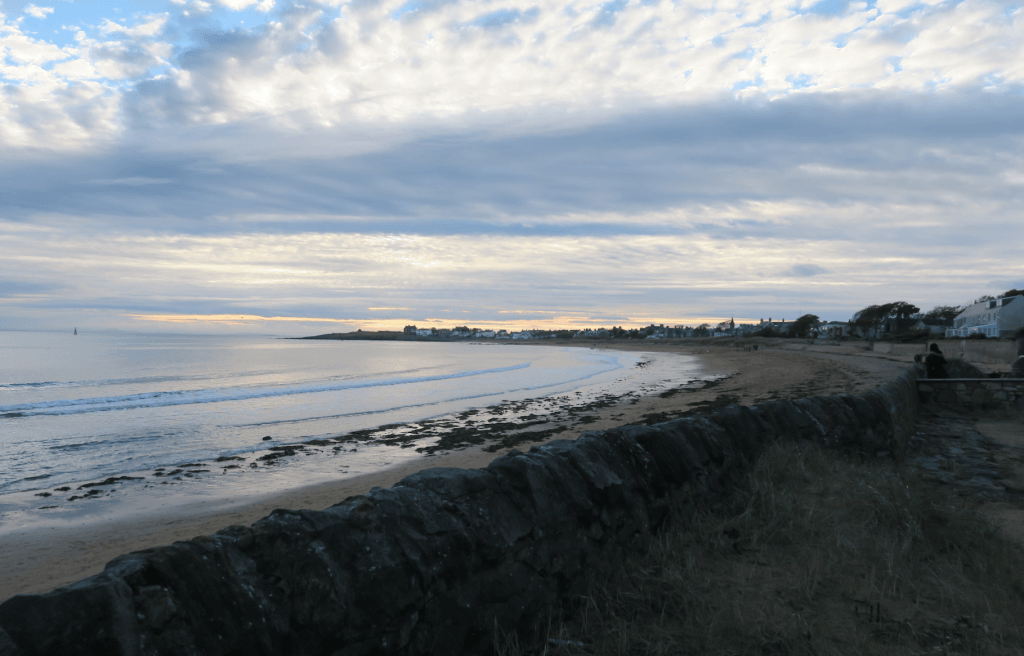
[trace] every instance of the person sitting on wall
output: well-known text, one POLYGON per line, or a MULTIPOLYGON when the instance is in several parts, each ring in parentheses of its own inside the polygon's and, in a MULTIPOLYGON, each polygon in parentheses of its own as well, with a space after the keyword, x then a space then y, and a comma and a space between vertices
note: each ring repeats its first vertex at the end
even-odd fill
POLYGON ((946 368, 947 362, 937 344, 931 343, 928 355, 925 358, 925 365, 927 378, 932 379, 945 378, 949 378, 946 368))

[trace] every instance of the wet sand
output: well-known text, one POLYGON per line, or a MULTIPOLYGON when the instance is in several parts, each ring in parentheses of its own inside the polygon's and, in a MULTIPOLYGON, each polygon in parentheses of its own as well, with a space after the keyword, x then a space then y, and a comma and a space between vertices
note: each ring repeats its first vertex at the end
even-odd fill
MULTIPOLYGON (((0 547, 0 602, 16 594, 45 592, 97 573, 115 556, 208 534, 230 525, 249 525, 277 508, 323 509, 374 487, 389 487, 411 473, 431 467, 479 468, 509 451, 508 444, 492 441, 405 460, 400 464, 361 475, 271 493, 251 492, 249 498, 220 504, 207 500, 178 504, 171 508, 136 507, 122 516, 7 532, 0 547)), ((751 352, 737 346, 701 344, 692 341, 648 340, 632 342, 620 341, 570 344, 574 346, 697 356, 701 366, 701 375, 715 380, 675 386, 671 384, 653 385, 573 411, 564 411, 558 422, 541 423, 520 450, 553 439, 574 439, 586 430, 599 430, 632 423, 655 423, 733 403, 749 405, 769 400, 824 394, 865 392, 896 377, 910 366, 912 358, 875 354, 856 347, 813 346, 801 343, 772 344, 751 352)), ((509 348, 529 348, 529 344, 509 344, 509 348)))

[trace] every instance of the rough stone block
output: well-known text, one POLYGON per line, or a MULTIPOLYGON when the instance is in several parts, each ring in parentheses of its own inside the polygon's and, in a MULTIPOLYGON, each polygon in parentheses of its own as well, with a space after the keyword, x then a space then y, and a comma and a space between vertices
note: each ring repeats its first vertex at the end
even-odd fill
POLYGON ((123 580, 101 574, 42 595, 17 595, 0 605, 0 625, 12 641, 27 656, 50 654, 64 654, 79 656, 108 654, 112 656, 135 656, 139 654, 139 630, 132 590, 123 580))
POLYGON ((23 652, 17 646, 4 629, 0 628, 0 656, 23 656, 23 652))

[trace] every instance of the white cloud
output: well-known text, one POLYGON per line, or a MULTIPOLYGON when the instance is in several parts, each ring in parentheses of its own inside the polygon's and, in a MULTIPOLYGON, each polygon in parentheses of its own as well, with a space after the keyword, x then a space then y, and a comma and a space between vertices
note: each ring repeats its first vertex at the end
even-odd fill
POLYGON ((169 18, 169 14, 152 14, 147 16, 141 21, 130 27, 116 23, 106 18, 98 29, 103 34, 119 33, 129 37, 152 37, 160 34, 163 30, 169 18))
MULTIPOLYGON (((148 15, 127 26, 105 19, 76 54, 20 34, 16 25, 6 24, 0 40, 22 39, 7 51, 14 64, 3 65, 5 77, 30 83, 47 74, 31 67, 60 56, 81 58, 102 77, 119 80, 114 95, 135 94, 136 119, 159 124, 163 119, 215 125, 260 118, 296 128, 432 120, 513 111, 540 121, 550 112, 573 115, 700 102, 723 96, 767 100, 791 94, 819 94, 871 88, 883 93, 930 93, 969 88, 1001 88, 1024 83, 1024 43, 1017 19, 994 0, 967 0, 955 5, 851 4, 845 13, 826 15, 800 13, 784 0, 736 0, 713 10, 693 1, 654 4, 630 3, 611 13, 600 2, 567 12, 556 0, 512 0, 493 7, 466 0, 418 5, 409 12, 407 0, 383 0, 378 3, 348 3, 329 13, 319 5, 291 5, 259 29, 208 35, 194 47, 180 49, 188 58, 174 62, 169 42, 154 50, 173 17, 166 13, 148 15), (156 67, 169 68, 157 82, 132 91, 133 84, 146 81, 156 67)), ((223 6, 237 10, 254 7, 256 0, 219 0, 223 6)), ((88 67, 67 65, 61 68, 80 80, 88 67)), ((256 9, 270 11, 274 0, 261 0, 256 9)), ((189 7, 199 12, 205 3, 191 2, 189 7)))
POLYGON ((39 19, 45 18, 47 14, 52 14, 55 10, 51 7, 39 7, 32 4, 27 4, 24 9, 25 13, 39 19))
POLYGON ((257 0, 216 0, 217 4, 228 8, 234 11, 240 11, 254 4, 256 4, 257 0))
POLYGON ((255 116, 275 116, 287 124, 337 125, 357 121, 404 121, 424 117, 454 117, 468 113, 549 107, 571 112, 696 102, 747 87, 740 95, 768 98, 808 90, 831 92, 870 88, 924 92, 975 85, 995 79, 1005 84, 1023 82, 1024 39, 996 2, 969 0, 950 10, 920 6, 910 19, 865 8, 837 16, 795 14, 780 1, 741 3, 709 13, 694 4, 629 5, 613 17, 614 24, 597 29, 592 25, 603 16, 600 4, 569 14, 556 2, 512 1, 497 14, 469 1, 429 5, 400 15, 406 0, 387 0, 376 5, 344 5, 341 15, 325 22, 321 11, 297 9, 253 36, 227 35, 204 51, 200 63, 189 65, 189 75, 169 78, 154 97, 142 99, 148 113, 159 115, 169 101, 177 115, 184 111, 195 122, 225 123, 255 116))

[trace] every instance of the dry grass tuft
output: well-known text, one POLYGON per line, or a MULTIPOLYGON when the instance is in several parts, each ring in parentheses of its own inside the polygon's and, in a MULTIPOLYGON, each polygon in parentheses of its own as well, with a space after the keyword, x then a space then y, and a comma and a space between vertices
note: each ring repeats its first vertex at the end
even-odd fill
MULTIPOLYGON (((543 653, 565 655, 758 654, 843 654, 1024 654, 1024 553, 1004 539, 978 514, 975 504, 890 462, 861 463, 806 443, 779 443, 766 452, 727 505, 699 515, 691 524, 663 533, 648 553, 627 562, 611 576, 595 582, 579 601, 574 615, 553 631, 543 653)), ((498 653, 526 654, 507 635, 498 653)))

